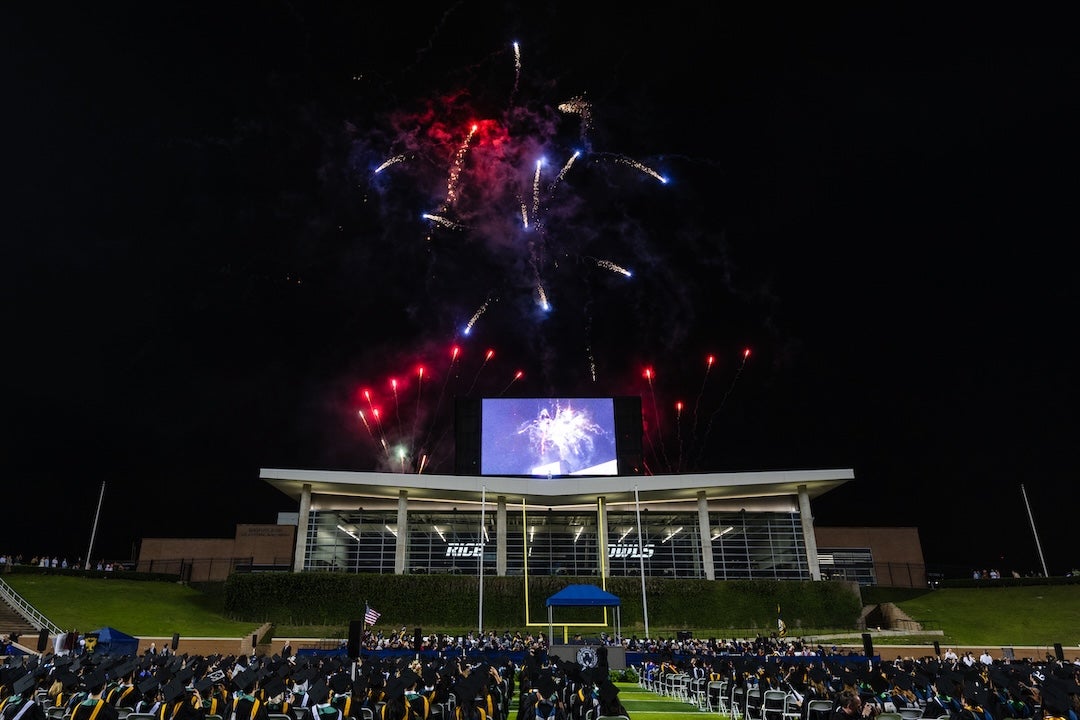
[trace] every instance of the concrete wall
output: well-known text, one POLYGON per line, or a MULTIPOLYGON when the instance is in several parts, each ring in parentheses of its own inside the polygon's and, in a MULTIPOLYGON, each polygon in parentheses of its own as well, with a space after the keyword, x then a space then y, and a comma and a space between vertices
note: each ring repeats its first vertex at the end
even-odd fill
POLYGON ((878 585, 893 587, 906 587, 925 588, 927 584, 926 568, 917 527, 823 527, 815 526, 815 536, 818 548, 870 548, 874 559, 876 581, 878 585))
POLYGON ((296 527, 292 525, 264 524, 238 524, 233 538, 142 538, 137 565, 138 571, 184 573, 184 580, 194 582, 225 580, 238 562, 259 565, 276 565, 291 566, 295 542, 296 527))

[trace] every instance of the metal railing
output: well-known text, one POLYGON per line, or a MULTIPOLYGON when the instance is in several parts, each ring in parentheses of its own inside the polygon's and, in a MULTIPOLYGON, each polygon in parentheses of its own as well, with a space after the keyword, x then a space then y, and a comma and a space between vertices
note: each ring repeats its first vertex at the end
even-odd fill
POLYGON ((38 611, 16 592, 4 581, 0 578, 0 597, 10 606, 38 630, 47 629, 51 634, 58 635, 62 633, 61 629, 38 611))

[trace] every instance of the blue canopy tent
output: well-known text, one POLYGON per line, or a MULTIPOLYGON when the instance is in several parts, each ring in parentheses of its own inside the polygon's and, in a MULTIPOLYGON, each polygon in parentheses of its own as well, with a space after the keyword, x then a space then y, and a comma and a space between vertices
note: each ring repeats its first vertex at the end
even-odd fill
POLYGON ((116 656, 123 655, 138 655, 139 639, 107 626, 93 632, 97 635, 97 642, 94 652, 116 656))
POLYGON ((615 607, 615 636, 621 638, 621 603, 620 598, 594 585, 582 584, 573 584, 568 586, 546 599, 546 604, 548 611, 549 634, 547 639, 551 643, 553 636, 553 607, 615 607))

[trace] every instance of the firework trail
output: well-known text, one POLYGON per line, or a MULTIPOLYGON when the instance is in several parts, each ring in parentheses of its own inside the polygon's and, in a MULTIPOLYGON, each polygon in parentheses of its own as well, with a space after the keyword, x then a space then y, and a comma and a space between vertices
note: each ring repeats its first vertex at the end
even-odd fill
POLYGON ((680 400, 675 403, 675 421, 677 444, 677 449, 676 472, 681 472, 682 459, 683 455, 683 441, 681 427, 681 420, 683 404, 680 400))
POLYGON ((615 273, 621 274, 628 278, 633 276, 632 275, 631 271, 618 265, 612 261, 599 259, 594 259, 597 266, 615 273))
POLYGON ((420 365, 417 371, 418 378, 417 382, 416 405, 416 410, 414 414, 413 422, 412 437, 417 437, 417 423, 420 416, 424 373, 424 367, 420 365))
POLYGON ((399 434, 401 431, 401 420, 400 405, 398 391, 398 384, 396 379, 391 379, 390 382, 394 400, 396 420, 399 434))
POLYGON ((450 362, 447 368, 446 375, 441 389, 437 399, 435 408, 428 426, 429 428, 424 441, 421 447, 422 450, 430 447, 431 437, 438 419, 440 409, 452 374, 460 353, 460 349, 457 345, 451 348, 450 362))
POLYGON ((446 198, 442 207, 441 211, 445 212, 457 202, 458 196, 457 190, 460 180, 464 161, 469 149, 471 142, 479 128, 479 125, 474 124, 460 146, 455 156, 447 183, 447 187, 446 198))
POLYGON ((494 355, 494 350, 489 349, 486 353, 483 361, 478 369, 473 381, 465 395, 467 397, 471 396, 472 393, 475 388, 481 373, 491 359, 494 355))
POLYGON ((666 454, 666 450, 663 439, 662 429, 653 382, 654 376, 653 368, 645 368, 644 375, 648 382, 651 400, 653 408, 653 417, 655 418, 657 434, 657 442, 662 460, 665 467, 670 467, 666 454))
MULTIPOLYGON (((386 179, 365 178, 386 203, 378 209, 391 217, 400 210, 402 196, 417 211, 409 217, 423 216, 430 245, 424 245, 428 267, 415 275, 426 279, 427 302, 454 315, 452 335, 475 336, 501 322, 490 294, 462 327, 463 315, 441 289, 465 292, 476 276, 454 271, 461 267, 512 274, 505 283, 522 297, 509 299, 500 289, 499 308, 526 309, 534 301, 550 318, 533 311, 514 325, 530 351, 541 345, 545 362, 554 358, 554 345, 543 333, 563 330, 569 316, 585 334, 574 353, 585 347, 585 365, 578 359, 572 364, 579 381, 599 382, 612 364, 596 344, 602 330, 600 313, 592 323, 591 294, 583 304, 578 288, 565 283, 570 271, 590 266, 631 279, 635 274, 606 256, 623 260, 624 247, 648 247, 648 243, 630 245, 622 231, 646 226, 627 209, 632 203, 594 203, 592 193, 607 191, 621 181, 639 195, 655 186, 616 166, 622 165, 665 184, 669 181, 660 171, 620 154, 593 151, 589 137, 598 114, 583 93, 557 103, 542 99, 532 104, 518 99, 528 85, 523 75, 520 45, 513 43, 513 82, 509 108, 503 107, 510 78, 505 71, 498 75, 498 92, 486 94, 464 87, 424 99, 415 110, 392 109, 383 115, 389 126, 356 150, 372 154, 364 168, 376 166, 374 176, 394 167, 386 179), (543 169, 544 158, 563 163, 557 175, 543 169), (401 194, 394 190, 406 180, 414 181, 401 194), (439 242, 454 233, 453 242, 439 242), (376 147, 393 134, 392 142, 376 147), (599 217, 602 225, 587 225, 599 217)), ((408 451, 417 471, 438 472, 443 461, 435 452, 441 408, 467 377, 455 346, 442 382, 419 369, 411 437, 424 442, 408 451), (433 402, 424 381, 438 383, 441 387, 433 402)), ((584 272, 584 280, 629 294, 647 292, 653 256, 636 269, 641 278, 633 283, 615 283, 597 271, 584 272)), ((406 462, 395 446, 389 451, 381 421, 370 397, 361 418, 369 435, 378 438, 395 466, 406 462)), ((650 434, 645 439, 668 463, 652 368, 648 376, 656 443, 650 434)), ((691 456, 682 425, 685 409, 680 401, 676 416, 680 468, 691 456)), ((494 354, 488 349, 464 397, 472 396, 482 384, 480 378, 494 354)), ((515 373, 498 394, 510 393, 527 371, 531 379, 541 377, 528 367, 515 373)), ((408 409, 408 381, 393 392, 400 423, 401 390, 408 409)), ((698 415, 706 385, 704 380, 694 407, 694 435, 699 430, 698 415)), ((416 317, 429 309, 417 303, 416 317)), ((551 82, 540 82, 534 87, 551 88, 551 82)), ((497 55, 505 64, 506 52, 497 55)))
POLYGON ((519 43, 515 41, 513 44, 514 60, 514 67, 515 71, 513 87, 511 92, 510 103, 512 105, 516 96, 519 86, 522 67, 520 47, 519 43))
POLYGON ((692 437, 695 443, 697 439, 698 421, 698 415, 700 406, 706 387, 707 382, 712 368, 716 358, 712 355, 706 356, 706 369, 702 380, 701 387, 695 401, 692 426, 692 437))
POLYGON ((399 154, 388 159, 376 168, 373 174, 378 174, 387 168, 393 165, 404 161, 408 157, 404 154, 399 154))
POLYGON ((428 220, 448 229, 462 229, 464 226, 448 218, 442 216, 429 213, 423 213, 421 218, 428 220))
POLYGON ((385 435, 382 427, 379 410, 374 404, 370 391, 365 389, 363 394, 368 403, 369 410, 378 430, 378 439, 384 448, 386 447, 385 435))
POLYGON ((489 296, 472 316, 466 325, 463 330, 463 334, 467 336, 471 333, 473 327, 477 321, 484 313, 487 309, 491 298, 489 296))
POLYGON ((558 185, 563 179, 574 163, 580 155, 580 151, 575 151, 568 160, 558 174, 549 189, 549 195, 553 195, 558 185))
POLYGON ((542 164, 543 164, 542 160, 537 160, 535 170, 533 185, 533 205, 532 212, 535 219, 539 214, 540 192, 540 184, 542 164))
POLYGON ((513 384, 524 376, 524 372, 518 369, 510 381, 503 389, 499 394, 499 396, 503 396, 510 388, 513 384))
POLYGON ((369 435, 374 441, 375 439, 374 434, 369 424, 365 415, 364 411, 362 409, 358 411, 358 415, 369 435))
POLYGON ((654 178, 663 184, 667 184, 669 181, 655 170, 637 161, 622 155, 604 154, 603 157, 608 157, 619 163, 635 169, 654 178))
POLYGON ((721 399, 717 407, 711 414, 699 447, 699 451, 695 466, 700 463, 706 445, 715 419, 719 413, 724 407, 728 399, 732 393, 742 373, 751 352, 750 348, 746 348, 743 352, 742 362, 739 366, 727 390, 721 399))
POLYGON ((587 138, 588 132, 592 129, 593 125, 592 111, 591 104, 585 100, 583 96, 577 96, 558 105, 558 110, 568 114, 576 114, 580 116, 580 135, 583 141, 587 138))
POLYGON ((546 311, 550 310, 550 305, 543 285, 538 282, 536 286, 538 303, 538 304, 542 310, 546 311))

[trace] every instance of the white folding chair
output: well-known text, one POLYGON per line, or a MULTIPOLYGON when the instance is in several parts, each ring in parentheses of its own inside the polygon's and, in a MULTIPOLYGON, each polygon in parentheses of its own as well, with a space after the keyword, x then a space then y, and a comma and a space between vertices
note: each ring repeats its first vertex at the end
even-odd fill
POLYGON ((718 713, 727 715, 730 714, 729 708, 728 685, 728 681, 717 680, 708 682, 707 689, 707 694, 710 696, 711 708, 715 708, 718 713))
POLYGON ((761 701, 760 720, 784 720, 784 714, 787 703, 788 693, 783 690, 770 689, 765 691, 761 697, 761 701))

